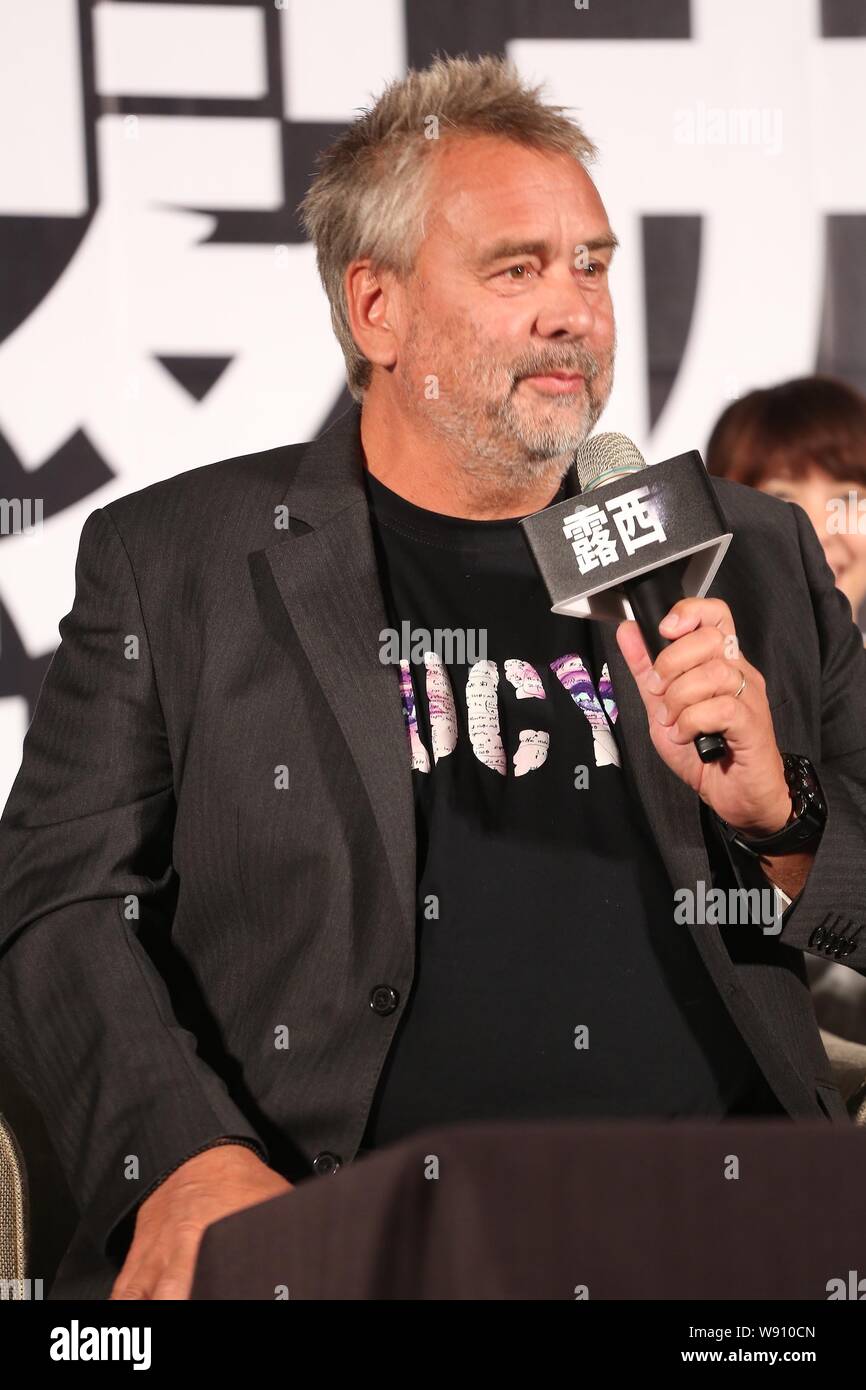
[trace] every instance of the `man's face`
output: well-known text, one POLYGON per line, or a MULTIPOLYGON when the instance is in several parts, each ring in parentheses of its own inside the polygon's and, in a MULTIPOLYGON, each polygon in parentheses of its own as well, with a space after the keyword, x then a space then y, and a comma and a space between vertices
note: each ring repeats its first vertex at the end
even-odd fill
POLYGON ((396 287, 394 326, 399 352, 392 376, 407 411, 424 415, 430 426, 455 443, 468 462, 497 461, 514 481, 529 481, 550 472, 549 460, 570 455, 592 429, 610 395, 616 334, 607 276, 615 241, 601 200, 587 173, 569 156, 537 152, 500 138, 484 136, 449 141, 438 153, 424 237, 412 278, 396 287), (578 380, 544 380, 544 373, 580 374, 578 380))

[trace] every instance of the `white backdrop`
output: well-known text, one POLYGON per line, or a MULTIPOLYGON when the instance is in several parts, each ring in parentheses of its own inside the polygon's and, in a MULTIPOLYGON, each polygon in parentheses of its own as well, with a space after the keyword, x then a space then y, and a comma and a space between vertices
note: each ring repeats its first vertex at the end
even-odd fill
POLYGON ((313 168, 313 155, 393 78, 429 60, 433 51, 507 51, 527 77, 546 82, 548 99, 571 107, 602 151, 595 175, 621 243, 613 280, 620 343, 615 390, 602 424, 634 436, 651 461, 704 444, 720 408, 744 390, 817 369, 832 370, 865 385, 864 255, 844 255, 866 228, 866 43, 862 0, 591 0, 591 4, 476 3, 472 8, 401 0, 285 0, 206 4, 1 0, 0 11, 0 464, 4 497, 45 499, 42 530, 3 536, 0 548, 0 803, 11 785, 38 685, 72 599, 74 558, 83 521, 94 508, 143 485, 218 458, 313 436, 345 401, 342 357, 330 329, 328 308, 294 212, 313 168))

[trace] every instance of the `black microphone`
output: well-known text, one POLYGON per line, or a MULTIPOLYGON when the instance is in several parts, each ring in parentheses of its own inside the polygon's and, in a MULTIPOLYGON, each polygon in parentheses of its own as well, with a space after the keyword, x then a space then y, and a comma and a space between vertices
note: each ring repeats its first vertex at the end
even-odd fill
MULTIPOLYGON (((636 619, 652 660, 671 642, 658 631, 659 622, 681 597, 702 597, 715 576, 732 536, 698 450, 691 451, 649 468, 635 444, 623 434, 607 433, 588 438, 576 451, 574 463, 581 494, 523 518, 520 523, 556 613, 599 619, 636 619)), ((716 761, 729 751, 721 733, 700 733, 693 741, 703 763, 716 761)))

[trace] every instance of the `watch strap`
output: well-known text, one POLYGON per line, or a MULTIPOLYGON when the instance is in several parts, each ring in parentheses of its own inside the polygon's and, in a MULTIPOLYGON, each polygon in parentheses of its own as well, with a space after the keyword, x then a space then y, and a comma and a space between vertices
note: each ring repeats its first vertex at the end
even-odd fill
POLYGON ((792 796, 792 811, 785 825, 769 836, 757 838, 748 837, 719 818, 726 840, 756 858, 781 853, 790 853, 806 847, 822 834, 826 818, 826 805, 815 770, 810 761, 801 755, 789 754, 783 756, 786 780, 792 796))

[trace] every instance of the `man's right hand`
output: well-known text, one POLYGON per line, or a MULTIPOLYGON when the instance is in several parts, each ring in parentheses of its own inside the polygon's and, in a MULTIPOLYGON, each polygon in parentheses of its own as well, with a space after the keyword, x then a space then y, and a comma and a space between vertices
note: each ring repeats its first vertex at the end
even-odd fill
POLYGON ((293 1186, 244 1145, 232 1143, 215 1146, 185 1161, 139 1205, 133 1237, 127 1256, 110 1294, 111 1300, 188 1299, 191 1290, 200 1241, 206 1227, 217 1220, 291 1190, 293 1186))

